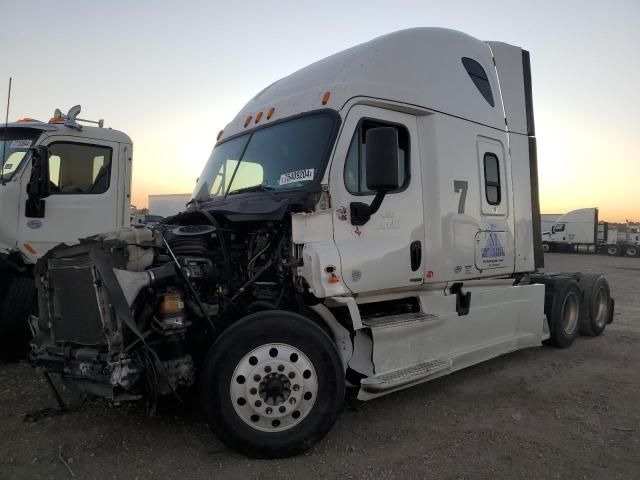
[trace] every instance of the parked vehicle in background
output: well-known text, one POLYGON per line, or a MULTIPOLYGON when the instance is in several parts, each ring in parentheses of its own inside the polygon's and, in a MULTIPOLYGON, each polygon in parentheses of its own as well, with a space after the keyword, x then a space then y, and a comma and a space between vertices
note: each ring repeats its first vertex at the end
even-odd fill
POLYGON ((623 233, 609 223, 598 221, 598 208, 584 208, 571 211, 559 217, 553 225, 550 231, 542 232, 543 247, 546 252, 593 253, 607 254, 612 256, 621 255, 632 257, 640 256, 640 234, 637 226, 627 225, 623 233))
POLYGON ((223 130, 200 176, 187 209, 153 228, 134 228, 103 234, 77 246, 52 250, 38 262, 39 313, 31 320, 35 333, 31 359, 49 374, 57 374, 81 391, 118 401, 144 398, 149 401, 197 385, 207 421, 226 445, 255 457, 283 457, 305 451, 325 436, 337 418, 348 387, 364 401, 433 379, 508 352, 547 343, 567 348, 579 333, 598 336, 612 318, 613 305, 607 281, 600 274, 544 274, 538 199, 536 146, 528 51, 502 43, 481 41, 462 33, 439 28, 417 28, 389 34, 323 59, 272 84, 252 99, 223 130))
POLYGON ((161 223, 164 219, 164 217, 158 215, 146 214, 134 214, 132 220, 132 225, 157 225, 161 223))
POLYGON ((82 125, 77 117, 81 106, 75 106, 64 116, 58 109, 48 123, 26 118, 0 127, 0 360, 13 360, 26 354, 30 335, 27 318, 34 311, 36 294, 33 272, 34 263, 51 248, 61 243, 75 243, 78 239, 109 229, 115 229, 129 225, 131 175, 132 141, 126 134, 116 130, 103 128, 101 119, 97 127, 82 125))

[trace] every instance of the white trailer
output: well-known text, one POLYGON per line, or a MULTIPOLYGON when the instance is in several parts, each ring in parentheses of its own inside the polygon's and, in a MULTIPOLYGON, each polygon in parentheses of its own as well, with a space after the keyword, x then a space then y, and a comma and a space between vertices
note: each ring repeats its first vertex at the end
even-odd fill
POLYGON ((598 208, 584 208, 571 211, 559 217, 553 225, 550 230, 542 233, 544 252, 601 253, 613 256, 622 255, 630 257, 640 256, 640 234, 634 232, 634 228, 630 225, 626 225, 626 232, 620 232, 617 228, 613 228, 608 222, 598 221, 598 208))
POLYGON ((0 127, 0 360, 11 360, 25 354, 30 335, 27 320, 34 308, 35 286, 33 279, 33 264, 53 247, 61 243, 75 243, 77 239, 109 229, 116 229, 129 224, 131 176, 132 142, 128 136, 116 130, 102 128, 102 120, 97 127, 81 125, 77 116, 80 112, 80 106, 75 106, 66 116, 57 110, 52 119, 46 123, 27 118, 0 127))
POLYGON ((225 128, 202 172, 187 211, 146 232, 144 241, 124 245, 122 232, 109 233, 77 247, 57 250, 39 262, 39 318, 34 319, 33 361, 88 392, 116 400, 168 394, 198 383, 206 419, 225 444, 253 457, 282 457, 304 451, 328 433, 341 408, 346 388, 352 388, 359 399, 368 400, 433 379, 517 349, 540 346, 544 342, 567 348, 580 332, 599 336, 612 317, 613 306, 607 281, 601 274, 544 275, 538 198, 536 148, 528 51, 502 43, 481 41, 459 32, 436 28, 417 28, 389 34, 330 56, 272 84, 252 99, 225 128), (84 290, 81 316, 70 292, 84 290), (57 305, 56 317, 50 315, 50 305, 57 305))
POLYGON ((150 194, 148 197, 148 204, 149 214, 164 217, 169 217, 185 210, 187 204, 191 198, 191 193, 184 193, 182 194, 150 194))

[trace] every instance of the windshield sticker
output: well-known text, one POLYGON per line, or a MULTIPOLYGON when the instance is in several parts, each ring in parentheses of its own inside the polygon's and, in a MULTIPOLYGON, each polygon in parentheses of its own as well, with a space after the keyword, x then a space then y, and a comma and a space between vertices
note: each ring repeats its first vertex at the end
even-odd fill
POLYGON ((15 149, 25 149, 30 147, 32 140, 13 140, 10 145, 10 148, 15 149))
POLYGON ((281 175, 279 181, 279 185, 285 185, 291 183, 303 181, 312 181, 314 178, 314 169, 305 169, 286 173, 281 175))

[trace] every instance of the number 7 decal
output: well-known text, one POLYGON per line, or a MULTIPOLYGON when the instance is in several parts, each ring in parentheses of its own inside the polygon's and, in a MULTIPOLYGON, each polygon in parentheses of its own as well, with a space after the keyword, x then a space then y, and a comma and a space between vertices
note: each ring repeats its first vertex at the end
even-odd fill
POLYGON ((454 192, 456 193, 460 192, 459 202, 458 203, 458 213, 463 214, 465 210, 465 206, 466 196, 468 188, 468 181, 454 180, 454 192))

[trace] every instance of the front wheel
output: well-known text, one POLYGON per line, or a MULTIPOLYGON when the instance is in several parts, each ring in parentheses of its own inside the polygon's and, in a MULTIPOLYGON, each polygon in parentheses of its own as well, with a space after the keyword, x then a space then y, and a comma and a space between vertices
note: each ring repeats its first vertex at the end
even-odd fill
POLYGON ((282 311, 268 311, 249 315, 226 330, 212 347, 204 363, 201 380, 203 409, 208 423, 224 444, 248 456, 258 458, 279 458, 298 454, 308 449, 325 436, 333 425, 343 404, 345 392, 344 370, 333 341, 313 322, 299 315, 282 311))
POLYGON ((28 319, 33 310, 36 298, 36 291, 34 279, 27 277, 16 277, 11 279, 4 295, 2 295, 0 306, 0 361, 9 362, 20 360, 25 357, 28 350, 28 344, 31 337, 31 332, 28 325, 28 319))

